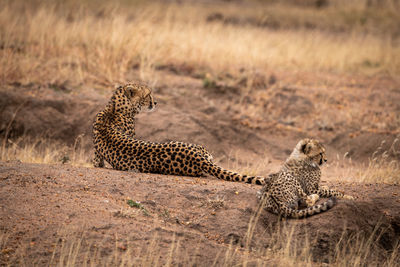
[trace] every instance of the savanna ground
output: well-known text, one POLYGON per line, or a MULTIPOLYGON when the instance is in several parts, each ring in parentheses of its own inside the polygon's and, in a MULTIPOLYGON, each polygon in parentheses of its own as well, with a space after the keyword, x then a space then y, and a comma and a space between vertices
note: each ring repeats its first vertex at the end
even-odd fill
POLYGON ((0 219, 0 265, 55 266, 90 265, 135 265, 143 266, 172 265, 317 266, 329 264, 342 266, 399 265, 400 205, 400 32, 399 0, 355 0, 215 1, 58 1, 5 1, 0 2, 0 219), (317 138, 326 144, 329 161, 323 169, 323 183, 355 196, 355 201, 340 201, 331 211, 302 220, 279 220, 276 216, 259 209, 256 197, 258 186, 220 181, 210 177, 197 178, 144 174, 92 168, 91 124, 95 115, 106 104, 116 84, 141 80, 153 87, 158 106, 155 112, 139 115, 136 134, 142 139, 161 142, 175 140, 201 144, 211 151, 216 162, 226 168, 248 174, 264 175, 277 170, 299 139, 306 137, 317 138))

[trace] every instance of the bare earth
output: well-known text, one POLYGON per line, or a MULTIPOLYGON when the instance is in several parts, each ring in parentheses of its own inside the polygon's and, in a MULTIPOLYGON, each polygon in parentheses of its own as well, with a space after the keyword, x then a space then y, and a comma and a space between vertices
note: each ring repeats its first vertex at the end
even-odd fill
MULTIPOLYGON (((227 251, 235 250, 234 255, 228 257, 232 264, 242 262, 244 256, 252 263, 274 261, 256 252, 272 247, 271 241, 280 229, 294 227, 293 242, 309 238, 313 261, 319 263, 330 262, 336 245, 343 236, 351 238, 368 237, 375 231, 372 254, 375 260, 384 259, 394 249, 400 235, 400 185, 359 183, 350 177, 338 178, 341 169, 330 164, 323 169, 323 185, 331 186, 356 197, 355 201, 339 200, 337 206, 325 213, 302 220, 280 221, 278 217, 263 211, 256 222, 252 239, 248 238, 248 230, 257 212, 257 186, 222 181, 209 177, 196 178, 123 172, 113 170, 77 167, 67 164, 40 165, 12 161, 0 163, 0 218, 1 244, 0 265, 32 264, 43 265, 58 262, 63 255, 71 256, 69 262, 84 263, 112 264, 115 256, 134 255, 128 259, 133 263, 140 258, 153 256, 163 263, 209 265, 227 263, 227 251), (179 251, 180 258, 169 257, 173 243, 179 251), (131 207, 128 203, 129 199, 139 203, 131 207)), ((261 78, 263 89, 244 92, 224 80, 212 88, 203 88, 202 80, 182 67, 178 69, 167 66, 165 70, 158 72, 160 82, 154 91, 159 104, 155 112, 140 115, 137 127, 137 136, 145 140, 160 141, 176 140, 201 144, 209 149, 218 163, 227 168, 265 175, 277 169, 301 137, 316 137, 327 145, 329 160, 347 152, 359 164, 365 163, 382 141, 387 140, 383 148, 388 148, 397 135, 397 115, 400 110, 400 93, 397 82, 387 79, 361 79, 353 81, 345 77, 313 77, 306 73, 288 76, 283 73, 273 73, 261 78)), ((90 154, 91 148, 91 123, 96 113, 107 103, 112 89, 79 89, 60 86, 18 85, 5 85, 0 91, 0 126, 3 133, 11 120, 10 138, 16 138, 22 135, 34 137, 43 136, 72 145, 79 134, 85 134, 84 142, 90 154)), ((138 79, 133 73, 132 80, 138 79)))
MULTIPOLYGON (((1 163, 0 168, 1 222, 0 229, 8 234, 7 252, 2 254, 2 264, 13 262, 18 254, 25 255, 26 263, 48 264, 54 251, 57 253, 63 238, 84 238, 83 243, 87 246, 96 243, 104 257, 112 255, 116 245, 120 253, 125 253, 128 247, 136 249, 134 256, 140 255, 139 250, 149 244, 156 235, 162 262, 167 257, 170 245, 173 239, 179 240, 181 249, 191 259, 204 265, 212 264, 219 253, 224 253, 231 242, 244 247, 250 219, 257 209, 256 186, 221 181, 211 178, 196 179, 183 177, 130 173, 103 169, 79 168, 62 165, 53 165, 45 166, 37 164, 1 163), (128 199, 141 202, 147 212, 131 207, 126 203, 128 199)), ((280 222, 276 216, 263 211, 254 232, 254 237, 250 246, 256 248, 264 248, 269 246, 269 240, 278 226, 286 225, 295 227, 295 239, 301 240, 308 233, 313 240, 313 255, 318 262, 328 261, 335 245, 341 237, 344 226, 348 235, 359 233, 367 238, 377 226, 379 230, 385 229, 384 234, 377 239, 376 252, 380 257, 384 257, 386 252, 392 250, 400 233, 400 186, 341 183, 335 186, 330 183, 324 183, 339 188, 356 197, 356 201, 339 201, 338 205, 324 214, 297 221, 293 220, 280 222)), ((78 262, 82 263, 85 249, 78 258, 78 262)), ((217 262, 224 262, 222 256, 217 262)), ((178 263, 183 259, 173 259, 178 263)))

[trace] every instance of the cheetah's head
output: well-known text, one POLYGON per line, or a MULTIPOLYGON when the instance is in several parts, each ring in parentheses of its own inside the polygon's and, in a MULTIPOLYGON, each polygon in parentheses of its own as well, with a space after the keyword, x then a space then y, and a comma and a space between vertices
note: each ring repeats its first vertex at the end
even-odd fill
POLYGON ((306 138, 298 142, 298 143, 289 158, 294 159, 301 160, 305 160, 310 163, 314 167, 323 165, 327 160, 325 147, 318 140, 306 138))
POLYGON ((115 105, 114 110, 115 113, 129 114, 133 116, 137 114, 145 107, 145 111, 152 111, 158 103, 153 99, 152 90, 148 86, 141 84, 133 83, 129 83, 125 85, 118 87, 114 95, 113 100, 115 105))

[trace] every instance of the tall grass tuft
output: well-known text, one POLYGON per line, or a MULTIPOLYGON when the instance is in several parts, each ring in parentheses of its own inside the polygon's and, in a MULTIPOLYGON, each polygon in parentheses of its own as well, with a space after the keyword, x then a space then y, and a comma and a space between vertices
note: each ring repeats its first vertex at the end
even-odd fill
POLYGON ((384 140, 381 144, 373 154, 369 161, 367 168, 359 172, 360 180, 364 182, 393 183, 400 184, 400 163, 398 159, 400 158, 399 141, 399 135, 393 142, 391 146, 388 150, 383 150, 384 140))

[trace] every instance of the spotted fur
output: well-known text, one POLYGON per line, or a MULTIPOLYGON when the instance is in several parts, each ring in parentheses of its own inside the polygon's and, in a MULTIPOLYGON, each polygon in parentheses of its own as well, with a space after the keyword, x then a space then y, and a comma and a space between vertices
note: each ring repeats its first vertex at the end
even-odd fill
POLYGON ((336 202, 336 198, 344 198, 351 199, 353 198, 335 190, 319 186, 321 174, 320 166, 327 161, 325 152, 325 148, 319 141, 311 139, 303 139, 297 145, 278 173, 271 174, 266 180, 268 181, 259 193, 259 197, 264 201, 265 209, 281 216, 293 218, 302 218, 323 212, 333 207, 336 202), (330 198, 321 204, 315 204, 320 197, 330 198), (305 209, 298 209, 305 206, 305 209))
POLYGON ((260 185, 264 184, 264 177, 247 176, 223 169, 212 162, 212 155, 203 147, 199 145, 180 142, 157 143, 140 140, 135 137, 135 116, 143 109, 151 110, 158 104, 154 101, 151 89, 145 85, 137 84, 127 84, 117 88, 105 109, 97 114, 93 127, 93 137, 95 152, 93 163, 95 167, 104 167, 104 160, 108 162, 114 169, 121 170, 135 170, 140 172, 192 176, 200 176, 206 173, 224 180, 258 184, 260 185))

